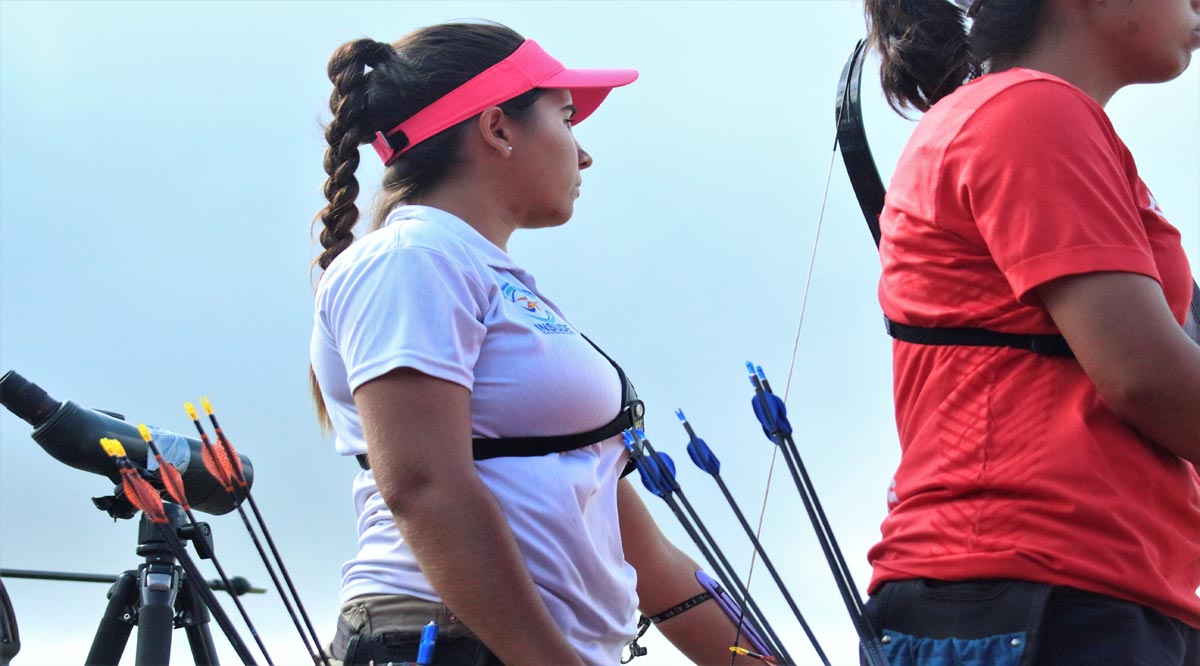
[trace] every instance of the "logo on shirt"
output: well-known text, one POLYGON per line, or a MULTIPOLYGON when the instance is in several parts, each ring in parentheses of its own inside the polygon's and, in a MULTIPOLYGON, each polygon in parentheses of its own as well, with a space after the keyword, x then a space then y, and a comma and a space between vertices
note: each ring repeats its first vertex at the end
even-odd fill
POLYGON ((504 298, 520 307, 524 313, 536 321, 534 328, 545 334, 574 334, 570 326, 559 322, 555 314, 542 304, 539 297, 530 290, 505 282, 501 287, 504 298))
POLYGON ((1145 193, 1148 199, 1148 203, 1151 209, 1161 218, 1165 219, 1165 215, 1153 194, 1147 189, 1145 189, 1145 193))
POLYGON ((887 492, 887 506, 889 511, 895 508, 900 502, 900 500, 896 491, 896 481, 894 477, 890 483, 887 492))

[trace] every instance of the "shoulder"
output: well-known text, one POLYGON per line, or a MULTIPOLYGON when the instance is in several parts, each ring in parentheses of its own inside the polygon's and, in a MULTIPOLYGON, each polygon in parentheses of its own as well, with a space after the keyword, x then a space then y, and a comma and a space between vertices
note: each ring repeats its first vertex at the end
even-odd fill
POLYGON ((1125 181, 1134 168, 1131 155, 1115 131, 1103 108, 1079 89, 1058 77, 1032 70, 1016 69, 985 76, 964 86, 931 109, 924 131, 928 144, 937 148, 938 161, 949 177, 946 184, 956 188, 965 183, 993 186, 998 178, 1027 183, 1064 170, 1078 174, 1102 172, 1117 182, 1125 181))
POLYGON ((421 291, 458 285, 454 290, 473 295, 473 300, 486 299, 487 268, 455 234, 437 228, 435 223, 419 219, 393 220, 383 228, 373 231, 351 244, 324 272, 317 287, 316 299, 320 309, 325 310, 327 305, 361 294, 377 292, 421 291))
POLYGON ((366 272, 374 271, 387 266, 403 271, 407 267, 430 263, 444 264, 449 268, 468 274, 477 274, 483 269, 483 265, 460 236, 442 227, 435 221, 420 217, 393 216, 389 217, 386 225, 365 235, 351 244, 327 269, 322 278, 322 284, 328 281, 334 283, 352 280, 366 272))
POLYGON ((1077 142, 1089 136, 1113 147, 1121 144, 1104 109, 1077 87, 1053 75, 1026 69, 1014 69, 985 76, 966 85, 945 99, 943 108, 934 107, 938 113, 959 120, 955 140, 976 149, 980 143, 990 145, 1000 150, 1032 140, 1052 145, 1077 142))

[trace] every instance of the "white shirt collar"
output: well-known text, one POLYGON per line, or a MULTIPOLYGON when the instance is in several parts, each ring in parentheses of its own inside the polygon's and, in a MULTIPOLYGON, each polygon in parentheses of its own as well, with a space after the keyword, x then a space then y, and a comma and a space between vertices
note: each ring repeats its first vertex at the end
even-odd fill
POLYGON ((424 205, 405 205, 395 208, 387 217, 383 226, 388 226, 395 222, 410 219, 419 219, 434 223, 456 235, 481 256, 486 264, 495 269, 524 272, 522 268, 513 261, 506 252, 487 239, 468 223, 460 218, 444 210, 424 205))

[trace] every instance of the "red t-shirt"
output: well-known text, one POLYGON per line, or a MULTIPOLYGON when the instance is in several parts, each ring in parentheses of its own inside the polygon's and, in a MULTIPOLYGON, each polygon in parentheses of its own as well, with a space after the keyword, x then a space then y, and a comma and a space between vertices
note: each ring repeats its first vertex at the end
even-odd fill
MULTIPOLYGON (((1007 577, 1071 586, 1141 603, 1200 628, 1200 475, 1188 462, 1146 441, 1108 408, 1077 361, 1001 347, 927 346, 894 342, 896 415, 902 452, 880 541, 868 554, 874 568, 871 590, 890 580, 924 577, 948 580, 1007 577)), ((1164 219, 1102 108, 1078 89, 1051 75, 1020 69, 982 76, 936 104, 918 125, 896 168, 882 216, 880 301, 887 316, 896 322, 925 327, 976 327, 1016 333, 1058 333, 1033 289, 1060 276, 1100 271, 1134 272, 1157 279, 1176 318, 1183 323, 1191 294, 1191 274, 1178 231, 1164 219)))

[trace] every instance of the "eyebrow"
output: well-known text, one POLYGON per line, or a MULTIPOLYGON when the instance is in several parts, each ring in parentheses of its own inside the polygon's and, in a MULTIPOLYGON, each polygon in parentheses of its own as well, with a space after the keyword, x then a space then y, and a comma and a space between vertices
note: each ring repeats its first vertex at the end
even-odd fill
POLYGON ((574 104, 568 104, 564 106, 559 110, 565 111, 569 111, 571 115, 575 114, 577 110, 574 104))

